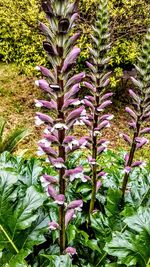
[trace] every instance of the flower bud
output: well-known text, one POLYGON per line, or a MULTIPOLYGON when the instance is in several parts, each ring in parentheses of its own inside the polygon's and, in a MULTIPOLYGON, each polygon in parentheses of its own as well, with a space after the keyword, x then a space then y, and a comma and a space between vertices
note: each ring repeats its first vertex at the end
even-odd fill
POLYGON ((48 223, 50 231, 51 230, 55 230, 60 229, 60 228, 59 224, 54 221, 48 223))
POLYGON ((69 223, 75 214, 75 213, 74 209, 68 209, 65 215, 65 226, 67 227, 69 223))
POLYGON ((64 18, 65 19, 60 19, 58 23, 58 27, 59 33, 63 34, 67 33, 68 29, 70 24, 68 19, 64 18))
POLYGON ((125 108, 126 112, 128 112, 131 117, 136 121, 137 120, 137 116, 133 110, 131 108, 127 107, 125 108))
POLYGON ((71 256, 75 255, 76 253, 77 255, 77 252, 75 248, 71 247, 67 247, 64 252, 65 254, 69 254, 71 256))
POLYGON ((81 208, 83 205, 83 201, 81 200, 75 200, 71 202, 70 202, 67 207, 67 209, 74 209, 81 210, 81 208))

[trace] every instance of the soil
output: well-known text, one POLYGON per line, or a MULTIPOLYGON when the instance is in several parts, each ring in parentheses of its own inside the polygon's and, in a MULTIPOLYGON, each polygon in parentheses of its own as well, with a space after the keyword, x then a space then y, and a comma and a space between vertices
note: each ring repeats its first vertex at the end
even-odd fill
MULTIPOLYGON (((12 129, 19 126, 31 129, 33 133, 21 143, 19 145, 17 149, 16 153, 20 153, 25 149, 27 156, 36 155, 37 145, 38 140, 42 137, 42 131, 34 126, 34 117, 37 110, 34 105, 34 99, 44 99, 44 96, 40 90, 33 84, 36 78, 32 77, 28 77, 24 75, 19 75, 19 71, 15 65, 11 64, 0 64, 0 116, 4 118, 7 122, 6 127, 6 133, 12 129)), ((115 99, 111 108, 106 111, 113 114, 114 118, 111 122, 111 127, 103 131, 103 136, 109 140, 110 142, 109 148, 113 149, 115 151, 122 149, 128 149, 125 143, 120 136, 120 133, 124 132, 129 133, 128 124, 128 116, 125 112, 125 104, 119 100, 115 99)), ((76 127, 76 136, 80 137, 86 134, 85 128, 78 127, 76 127)), ((150 145, 146 149, 139 151, 140 157, 144 155, 144 159, 148 157, 150 145)))

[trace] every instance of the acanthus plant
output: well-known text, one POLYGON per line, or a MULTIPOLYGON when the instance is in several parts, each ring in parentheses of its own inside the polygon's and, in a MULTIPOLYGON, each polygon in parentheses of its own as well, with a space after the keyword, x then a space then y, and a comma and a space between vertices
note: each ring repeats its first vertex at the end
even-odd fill
POLYGON ((43 1, 42 7, 50 24, 50 28, 40 22, 40 29, 48 39, 43 42, 43 47, 47 54, 52 67, 52 71, 42 66, 38 66, 37 68, 45 78, 35 82, 40 88, 48 94, 48 100, 35 100, 37 107, 43 107, 55 113, 55 118, 52 118, 50 115, 39 112, 36 113, 36 125, 46 124, 46 128, 44 131, 44 138, 39 141, 39 155, 47 154, 47 161, 54 167, 58 174, 58 178, 44 174, 42 180, 47 186, 47 192, 50 197, 59 206, 59 216, 58 221, 53 221, 49 223, 50 230, 59 230, 59 237, 60 253, 75 254, 75 249, 70 247, 67 248, 66 235, 66 227, 75 214, 75 211, 82 207, 82 200, 74 200, 67 204, 66 194, 66 190, 69 183, 69 179, 74 179, 77 175, 80 176, 83 172, 82 167, 78 167, 73 170, 67 170, 67 163, 68 155, 85 144, 85 139, 77 140, 72 134, 72 129, 74 124, 82 124, 82 120, 86 115, 86 111, 83 105, 75 95, 80 89, 80 83, 86 74, 84 72, 72 76, 72 68, 76 62, 76 60, 80 53, 80 49, 75 46, 76 42, 79 37, 79 33, 75 33, 72 37, 71 33, 72 30, 78 17, 77 9, 78 1, 71 3, 66 0, 59 0, 55 1, 43 1))
POLYGON ((93 35, 91 35, 93 42, 93 48, 89 48, 91 56, 91 61, 86 63, 89 70, 89 74, 90 82, 84 82, 85 86, 90 89, 90 95, 85 97, 85 105, 89 106, 90 111, 89 120, 89 124, 88 126, 90 130, 90 143, 91 155, 88 159, 92 169, 91 179, 92 185, 92 192, 90 204, 89 214, 91 214, 94 208, 96 197, 97 192, 101 185, 101 181, 103 177, 107 174, 100 170, 98 164, 98 158, 105 150, 106 152, 108 142, 107 139, 101 137, 101 131, 110 126, 110 121, 114 116, 111 114, 104 114, 105 108, 109 106, 112 102, 110 98, 113 94, 110 92, 106 92, 106 88, 109 83, 109 79, 111 72, 107 72, 107 66, 109 62, 110 58, 108 55, 108 51, 110 48, 110 35, 108 30, 109 26, 108 12, 107 7, 108 4, 106 0, 101 0, 99 6, 96 23, 93 29, 93 35))
POLYGON ((130 147, 130 151, 125 156, 125 172, 123 180, 122 189, 122 199, 123 203, 126 191, 129 178, 131 172, 134 167, 143 166, 144 162, 140 160, 134 161, 135 152, 141 148, 148 143, 148 139, 144 136, 150 133, 150 129, 147 125, 150 119, 150 28, 146 35, 143 45, 141 54, 138 60, 138 64, 135 67, 137 71, 137 78, 131 77, 131 79, 136 88, 135 90, 129 90, 129 94, 132 99, 133 108, 126 107, 126 111, 130 115, 131 119, 129 123, 129 127, 133 132, 133 138, 126 134, 122 134, 122 136, 127 143, 130 147))

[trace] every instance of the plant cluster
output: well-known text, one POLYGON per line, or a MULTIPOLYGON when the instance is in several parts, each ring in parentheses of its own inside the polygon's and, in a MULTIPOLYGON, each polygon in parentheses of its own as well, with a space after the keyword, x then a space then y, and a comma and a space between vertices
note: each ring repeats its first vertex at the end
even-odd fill
MULTIPOLYGON (((128 191, 129 177, 134 168, 139 167, 143 167, 143 161, 134 161, 134 157, 135 151, 142 148, 148 141, 143 135, 150 132, 150 127, 145 127, 144 123, 149 121, 149 109, 150 105, 149 100, 149 51, 150 43, 149 30, 146 36, 138 66, 136 66, 139 79, 132 78, 134 85, 138 87, 137 92, 129 89, 129 93, 133 101, 134 112, 130 107, 126 107, 126 111, 131 117, 130 127, 133 131, 133 138, 126 134, 122 134, 123 139, 130 145, 130 152, 124 155, 124 167, 122 171, 123 181, 119 181, 117 190, 108 190, 107 194, 107 200, 101 200, 97 201, 97 194, 101 187, 107 174, 103 170, 105 167, 99 164, 99 157, 106 150, 108 141, 104 138, 101 138, 101 131, 107 127, 110 127, 111 114, 104 113, 105 108, 109 106, 112 102, 110 99, 112 93, 106 90, 110 80, 109 77, 111 73, 107 71, 107 66, 110 60, 109 55, 110 45, 108 28, 109 20, 108 22, 107 0, 100 1, 96 22, 91 37, 93 41, 93 46, 89 47, 90 61, 86 62, 88 69, 86 73, 73 74, 73 68, 80 53, 80 49, 76 46, 76 42, 79 37, 79 33, 75 33, 71 36, 72 30, 78 17, 77 8, 77 1, 70 3, 66 0, 62 1, 44 1, 42 7, 50 24, 50 28, 40 22, 40 28, 46 36, 47 40, 43 42, 43 47, 53 68, 51 71, 42 66, 38 66, 37 68, 45 78, 35 82, 40 88, 48 94, 48 100, 35 100, 37 107, 43 107, 50 110, 54 110, 53 118, 46 113, 36 112, 36 126, 46 125, 43 139, 39 141, 38 155, 46 155, 46 161, 52 165, 57 174, 54 176, 44 174, 42 180, 43 186, 55 205, 57 210, 57 218, 49 222, 49 227, 51 231, 57 231, 60 254, 68 254, 73 257, 77 256, 78 241, 70 242, 67 233, 70 223, 75 216, 79 216, 77 210, 81 213, 85 221, 79 224, 79 229, 84 229, 88 240, 97 244, 97 240, 93 241, 93 236, 98 237, 92 228, 96 221, 109 215, 106 206, 110 205, 115 209, 114 222, 114 228, 124 230, 124 220, 122 217, 125 211, 126 196, 128 191), (68 164, 70 156, 78 149, 88 149, 85 161, 87 166, 80 165, 69 168, 68 164), (88 128, 89 132, 88 136, 84 136, 78 140, 73 134, 75 125, 83 125, 88 128), (69 199, 70 181, 75 187, 80 183, 85 183, 76 190, 79 194, 79 199, 75 194, 69 199), (78 97, 78 93, 81 87, 88 89, 88 94, 83 99, 78 97), (86 199, 81 193, 80 188, 87 190, 89 195, 86 199), (122 222, 120 228, 117 227, 118 222, 115 214, 122 222), (84 203, 89 212, 84 215, 84 203), (114 195, 116 203, 111 199, 114 195), (83 214, 80 212, 83 206, 83 214)), ((111 246, 109 242, 102 247, 101 255, 105 251, 111 254, 111 246)), ((98 262, 97 267, 101 263, 107 254, 106 252, 98 262)), ((138 259, 134 259, 135 264, 138 259)))
POLYGON ((33 159, 26 161, 19 157, 13 157, 8 153, 2 154, 0 158, 0 249, 1 253, 0 265, 4 267, 8 266, 17 267, 18 265, 35 267, 39 266, 84 267, 114 266, 118 267, 131 266, 148 267, 150 257, 150 205, 149 201, 150 193, 150 166, 145 164, 142 160, 135 160, 135 152, 147 144, 148 140, 145 136, 150 132, 148 124, 150 116, 150 94, 149 90, 150 78, 150 31, 147 32, 137 66, 137 78, 131 78, 135 88, 129 91, 132 101, 132 107, 126 107, 126 111, 130 117, 129 128, 131 134, 122 133, 121 137, 129 144, 129 152, 117 155, 107 149, 108 140, 103 136, 103 130, 110 126, 110 121, 114 116, 105 110, 112 102, 111 98, 112 93, 107 90, 111 74, 108 70, 110 43, 108 8, 107 0, 100 1, 95 24, 93 28, 92 41, 92 47, 89 47, 89 59, 86 63, 87 68, 86 72, 75 73, 76 62, 81 52, 77 45, 80 33, 74 31, 78 14, 78 1, 71 2, 67 0, 47 0, 42 2, 42 7, 46 15, 49 26, 40 21, 39 26, 46 39, 42 44, 52 68, 51 70, 41 65, 35 68, 40 71, 42 77, 34 83, 47 95, 45 99, 35 100, 36 107, 43 108, 45 112, 37 111, 35 118, 36 127, 43 126, 43 138, 38 142, 38 155, 42 156, 41 163, 37 160, 33 159), (87 135, 80 138, 75 137, 74 127, 86 128, 87 135), (86 89, 88 93, 84 98, 80 93, 81 89, 86 89))

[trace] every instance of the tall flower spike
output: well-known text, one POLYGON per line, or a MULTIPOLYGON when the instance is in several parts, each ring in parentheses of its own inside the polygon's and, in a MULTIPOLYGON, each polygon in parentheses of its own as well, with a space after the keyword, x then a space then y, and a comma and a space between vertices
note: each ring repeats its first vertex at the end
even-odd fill
POLYGON ((89 121, 90 121, 89 127, 90 131, 90 137, 92 141, 92 154, 88 161, 91 166, 92 172, 92 193, 90 205, 89 214, 90 215, 94 209, 94 207, 98 185, 100 183, 97 176, 98 171, 97 158, 99 155, 106 151, 107 141, 99 140, 100 132, 105 128, 110 126, 109 120, 113 117, 109 114, 104 115, 103 113, 106 108, 113 102, 109 99, 112 95, 112 93, 106 91, 105 87, 109 84, 109 80, 110 72, 106 71, 107 64, 109 61, 109 57, 107 57, 107 52, 110 47, 109 38, 109 31, 108 33, 109 24, 107 6, 107 0, 100 0, 99 8, 97 13, 97 17, 95 25, 93 28, 93 35, 91 36, 93 41, 93 49, 89 48, 91 55, 91 62, 87 62, 87 66, 89 70, 89 74, 90 82, 84 82, 84 86, 90 90, 90 96, 87 96, 88 102, 84 102, 90 111, 89 121), (91 101, 91 106, 87 103, 91 101))
MULTIPOLYGON (((131 122, 128 123, 130 127, 133 131, 132 142, 129 136, 123 135, 124 140, 130 145, 130 151, 128 155, 128 159, 126 160, 125 165, 132 170, 132 168, 140 166, 143 163, 140 161, 133 162, 136 150, 142 148, 149 141, 142 135, 150 133, 150 127, 145 128, 143 124, 150 120, 150 92, 149 88, 150 82, 150 28, 145 37, 141 54, 139 58, 138 63, 135 67, 137 71, 138 78, 130 77, 135 87, 135 90, 129 90, 129 94, 132 99, 133 107, 132 109, 127 106, 126 110, 129 114, 131 118, 131 122)), ((123 179, 122 190, 122 203, 124 203, 124 198, 129 178, 130 172, 126 172, 123 179)))
MULTIPOLYGON (((36 114, 36 123, 38 127, 42 124, 48 125, 44 132, 44 138, 39 143, 39 149, 41 154, 45 153, 47 156, 47 160, 55 169, 58 173, 59 181, 58 179, 59 193, 55 188, 55 184, 58 182, 52 177, 44 174, 43 178, 48 186, 47 191, 49 195, 54 201, 55 204, 58 205, 59 211, 59 219, 58 217, 60 233, 59 240, 60 238, 60 252, 63 253, 67 245, 65 238, 65 219, 67 225, 72 217, 75 210, 69 209, 66 213, 64 200, 67 203, 66 194, 66 181, 64 178, 66 171, 67 173, 66 163, 68 155, 66 151, 74 151, 76 147, 79 148, 79 143, 70 133, 71 128, 78 117, 82 117, 86 110, 82 107, 77 108, 76 106, 80 102, 73 96, 81 89, 79 84, 85 76, 84 72, 77 74, 71 77, 72 71, 71 66, 76 63, 76 60, 80 52, 80 49, 74 46, 79 35, 78 33, 71 37, 72 28, 77 17, 77 1, 71 4, 69 0, 57 1, 48 1, 44 0, 41 4, 50 25, 49 27, 40 22, 40 28, 47 40, 43 42, 43 47, 53 68, 51 71, 41 66, 35 68, 40 71, 45 78, 35 82, 40 88, 50 96, 50 101, 36 100, 36 105, 39 107, 45 107, 50 110, 53 109, 55 113, 53 119, 48 115, 38 112, 36 114), (69 135, 71 136, 71 140, 67 145, 66 141, 69 135)), ((54 223, 50 224, 51 229, 58 228, 54 223)))

